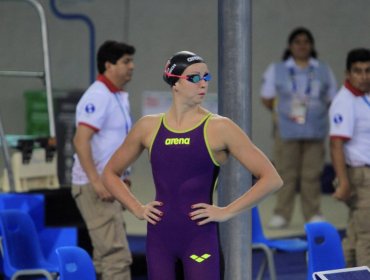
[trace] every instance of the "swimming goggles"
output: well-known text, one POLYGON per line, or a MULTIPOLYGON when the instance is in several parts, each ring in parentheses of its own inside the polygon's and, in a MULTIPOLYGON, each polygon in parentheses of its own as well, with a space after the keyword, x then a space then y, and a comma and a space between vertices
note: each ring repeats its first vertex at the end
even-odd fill
POLYGON ((210 73, 206 73, 202 78, 200 75, 201 74, 193 74, 184 76, 182 75, 178 75, 167 73, 166 72, 166 76, 169 77, 174 77, 182 79, 185 79, 192 83, 198 83, 202 80, 203 80, 207 82, 211 80, 211 78, 212 78, 210 73))

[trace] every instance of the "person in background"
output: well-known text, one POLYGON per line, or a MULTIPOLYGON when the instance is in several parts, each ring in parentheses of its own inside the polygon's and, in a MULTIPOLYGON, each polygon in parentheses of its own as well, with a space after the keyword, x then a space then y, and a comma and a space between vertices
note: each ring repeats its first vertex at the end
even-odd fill
MULTIPOLYGON (((106 41, 100 46, 97 56, 97 63, 99 74, 96 81, 86 90, 77 105, 76 112, 76 130, 73 141, 75 149, 74 162, 72 170, 72 194, 87 227, 93 248, 93 258, 98 278, 104 280, 131 280, 130 267, 132 259, 127 240, 121 205, 113 197, 101 180, 101 175, 106 164, 112 155, 128 134, 132 126, 128 94, 124 89, 132 77, 134 68, 133 56, 136 49, 132 46, 124 43, 113 41, 106 41)), ((128 173, 119 175, 120 180, 125 180, 126 185, 131 185, 128 173)))
POLYGON ((175 279, 175 265, 177 261, 182 262, 185 280, 219 280, 221 276, 219 243, 217 222, 222 222, 230 219, 245 210, 253 207, 264 198, 281 187, 282 180, 266 156, 254 145, 246 134, 230 119, 211 113, 201 105, 206 96, 211 75, 203 58, 191 52, 183 51, 177 53, 167 62, 163 76, 166 83, 170 85, 172 93, 172 104, 166 113, 144 116, 135 125, 124 142, 108 163, 103 174, 103 182, 111 193, 132 213, 139 219, 147 221, 147 259, 149 280, 175 279), (257 178, 256 183, 245 193, 225 207, 218 207, 212 203, 212 192, 216 184, 220 167, 230 156, 234 157, 257 178), (156 191, 155 201, 143 205, 130 191, 126 184, 118 176, 135 161, 144 150, 148 150, 156 191))
POLYGON ((346 235, 343 241, 343 246, 347 267, 364 266, 370 266, 370 153, 370 49, 359 48, 349 51, 346 62, 346 80, 332 103, 329 111, 330 121, 330 144, 332 161, 337 178, 336 183, 337 187, 333 195, 336 198, 347 203, 349 210, 348 226, 346 230, 346 235))
POLYGON ((336 94, 337 84, 331 69, 324 63, 318 60, 313 37, 308 29, 300 27, 293 30, 288 39, 288 45, 281 62, 271 64, 264 73, 261 94, 263 105, 273 112, 274 144, 274 163, 284 182, 284 186, 277 194, 277 199, 273 214, 268 226, 273 229, 286 227, 291 220, 294 208, 297 186, 299 186, 302 210, 305 222, 320 221, 324 219, 320 209, 321 186, 320 177, 324 166, 325 156, 325 141, 328 131, 328 108, 331 101, 336 94))

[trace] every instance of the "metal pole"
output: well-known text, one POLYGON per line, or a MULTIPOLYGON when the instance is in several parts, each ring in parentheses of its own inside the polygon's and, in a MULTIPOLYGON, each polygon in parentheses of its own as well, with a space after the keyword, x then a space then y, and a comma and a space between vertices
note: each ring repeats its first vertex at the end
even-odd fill
MULTIPOLYGON (((42 44, 44 61, 44 72, 28 71, 0 71, 0 76, 17 77, 26 77, 24 78, 36 77, 43 78, 45 82, 46 90, 47 104, 49 120, 49 124, 50 136, 54 139, 56 135, 55 132, 55 128, 54 113, 51 81, 50 68, 49 50, 48 46, 47 29, 45 13, 43 8, 41 4, 35 0, 24 0, 33 6, 37 11, 40 19, 41 25, 42 44)), ((6 168, 8 172, 9 185, 11 191, 15 191, 15 185, 14 176, 6 140, 6 137, 0 119, 0 136, 2 141, 2 145, 4 157, 6 168)))
MULTIPOLYGON (((53 103, 52 89, 51 82, 49 50, 48 46, 47 27, 46 18, 44 10, 42 6, 38 1, 34 0, 22 0, 27 2, 36 9, 40 19, 41 27, 42 45, 43 51, 44 73, 43 77, 45 82, 47 102, 47 106, 49 119, 49 124, 50 136, 54 138, 56 136, 55 131, 55 121, 53 103)), ((39 72, 15 71, 16 72, 10 71, 2 71, 1 75, 4 76, 32 77, 40 77, 42 74, 39 72)), ((11 1, 9 0, 0 0, 1 1, 11 1)))
POLYGON ((44 72, 28 71, 0 71, 0 76, 11 77, 18 77, 31 78, 35 78, 35 77, 44 79, 44 72))
MULTIPOLYGON (((219 113, 235 121, 247 134, 250 134, 251 128, 251 11, 251 0, 236 0, 230 1, 218 0, 219 35, 219 82, 218 86, 219 90, 219 113)), ((251 265, 251 220, 250 211, 239 215, 227 222, 220 224, 220 237, 225 263, 224 280, 252 280, 251 265)), ((232 159, 228 164, 224 166, 221 173, 218 194, 219 204, 222 206, 226 205, 244 193, 250 187, 252 182, 250 173, 243 168, 236 160, 232 159)))
POLYGON ((45 14, 44 10, 41 4, 35 0, 27 0, 31 5, 35 7, 39 15, 41 23, 41 28, 42 42, 44 62, 45 82, 47 100, 47 104, 49 120, 49 128, 51 137, 56 137, 55 131, 54 110, 53 106, 53 102, 51 82, 49 51, 48 44, 47 30, 47 26, 45 14))
POLYGON ((11 161, 9 152, 8 145, 4 131, 1 117, 0 115, 0 137, 2 149, 3 154, 4 158, 5 167, 7 171, 9 186, 10 191, 13 192, 15 191, 15 183, 13 171, 11 164, 11 161))

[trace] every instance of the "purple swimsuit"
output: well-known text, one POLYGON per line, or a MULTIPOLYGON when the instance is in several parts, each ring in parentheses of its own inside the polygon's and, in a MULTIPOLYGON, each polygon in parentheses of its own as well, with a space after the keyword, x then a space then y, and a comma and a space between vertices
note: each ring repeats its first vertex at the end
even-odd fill
POLYGON ((220 280, 220 258, 217 223, 212 222, 201 226, 197 225, 197 221, 192 221, 189 215, 192 211, 191 206, 197 203, 205 203, 212 204, 212 194, 219 172, 219 166, 212 158, 206 142, 205 128, 211 114, 208 114, 195 128, 185 131, 174 131, 166 126, 163 116, 159 129, 151 147, 150 156, 154 181, 156 189, 156 200, 164 203, 162 207, 157 207, 164 213, 160 222, 154 225, 148 223, 147 238, 147 252, 148 274, 150 280, 175 280, 175 261, 181 261, 184 272, 185 280, 220 280))

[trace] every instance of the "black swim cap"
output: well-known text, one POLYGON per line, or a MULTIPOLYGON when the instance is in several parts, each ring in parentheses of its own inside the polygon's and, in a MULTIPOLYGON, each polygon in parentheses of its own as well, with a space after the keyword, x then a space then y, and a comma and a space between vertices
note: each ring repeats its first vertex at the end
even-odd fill
POLYGON ((194 53, 187 51, 182 51, 175 53, 167 62, 165 68, 163 76, 164 81, 170 85, 171 87, 177 82, 179 78, 177 77, 172 77, 167 74, 177 75, 181 75, 187 67, 193 64, 198 63, 204 63, 205 61, 199 56, 194 53))

